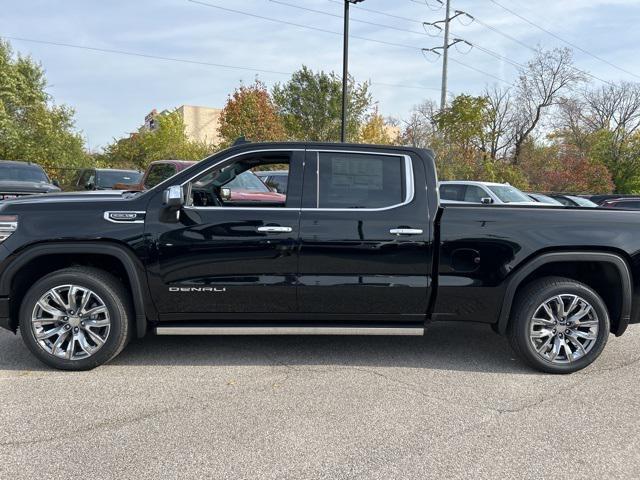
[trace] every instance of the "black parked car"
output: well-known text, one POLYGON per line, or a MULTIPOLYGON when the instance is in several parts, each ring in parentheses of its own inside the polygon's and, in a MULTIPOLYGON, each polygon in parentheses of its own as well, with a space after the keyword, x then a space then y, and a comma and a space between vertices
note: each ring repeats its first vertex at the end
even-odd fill
POLYGON ((72 190, 80 191, 83 190, 105 190, 112 189, 114 185, 119 183, 124 184, 136 184, 142 179, 142 173, 134 170, 106 169, 94 168, 92 169, 85 169, 81 170, 72 187, 72 190))
POLYGON ((606 194, 586 195, 582 197, 586 198, 599 205, 603 205, 605 201, 623 199, 636 200, 640 200, 640 196, 635 194, 618 194, 612 193, 614 194, 606 194))
POLYGON ((9 199, 29 195, 44 193, 59 192, 60 189, 56 181, 51 181, 40 165, 28 162, 0 160, 0 200, 9 199))

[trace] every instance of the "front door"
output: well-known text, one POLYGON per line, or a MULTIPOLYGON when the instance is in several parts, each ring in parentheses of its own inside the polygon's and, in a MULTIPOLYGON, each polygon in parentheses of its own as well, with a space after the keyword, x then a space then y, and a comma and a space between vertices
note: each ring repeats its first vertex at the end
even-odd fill
POLYGON ((295 312, 297 308, 296 297, 297 250, 304 151, 267 151, 245 154, 225 161, 200 174, 183 185, 187 198, 187 205, 180 211, 179 223, 164 223, 157 240, 158 264, 156 282, 162 286, 155 299, 163 319, 205 320, 236 319, 245 315, 247 321, 258 319, 260 314, 295 312), (265 168, 289 170, 289 183, 300 187, 289 189, 286 195, 271 191, 253 172, 265 168))
POLYGON ((298 298, 301 312, 338 320, 364 320, 395 321, 412 321, 424 319, 427 311, 431 279, 432 249, 424 166, 420 160, 394 152, 375 154, 347 150, 343 151, 307 151, 301 222, 301 243, 298 298))

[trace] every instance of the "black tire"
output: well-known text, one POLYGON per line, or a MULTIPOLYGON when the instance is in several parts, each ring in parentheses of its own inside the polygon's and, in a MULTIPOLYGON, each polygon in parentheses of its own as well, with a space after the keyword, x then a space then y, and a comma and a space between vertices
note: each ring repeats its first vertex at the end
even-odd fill
POLYGON ((131 336, 132 328, 132 309, 130 297, 120 281, 112 275, 100 269, 88 267, 71 267, 50 273, 37 281, 29 290, 24 297, 20 308, 19 319, 20 332, 25 344, 38 359, 50 367, 63 370, 90 370, 109 361, 120 353, 127 344, 131 336), (75 359, 66 359, 55 356, 45 350, 37 341, 32 326, 32 314, 37 302, 46 292, 55 287, 70 284, 90 289, 102 299, 110 317, 110 328, 104 344, 94 353, 87 358, 75 359))
POLYGON ((546 277, 535 281, 528 285, 517 295, 512 311, 508 331, 508 337, 511 345, 516 354, 526 363, 537 370, 548 373, 567 374, 583 369, 597 359, 605 347, 609 335, 610 327, 609 315, 606 305, 600 296, 588 286, 575 280, 561 277, 546 277), (537 352, 529 336, 530 326, 534 315, 541 304, 555 295, 578 295, 588 302, 597 316, 598 324, 598 333, 591 349, 581 357, 570 363, 560 364, 550 361, 537 352))

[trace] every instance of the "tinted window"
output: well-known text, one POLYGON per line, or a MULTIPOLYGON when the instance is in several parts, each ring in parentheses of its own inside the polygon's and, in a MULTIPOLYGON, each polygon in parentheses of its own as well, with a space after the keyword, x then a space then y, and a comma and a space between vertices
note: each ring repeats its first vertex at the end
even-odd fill
POLYGON ((83 171, 78 181, 77 185, 82 188, 85 188, 92 174, 92 170, 87 170, 83 171))
POLYGON ((36 165, 30 165, 25 163, 24 165, 8 163, 0 163, 0 180, 7 181, 21 181, 43 183, 48 183, 49 181, 42 168, 36 165))
POLYGON ((97 177, 97 187, 110 189, 117 183, 132 184, 136 184, 140 181, 141 175, 139 172, 131 171, 119 171, 116 170, 112 171, 99 171, 97 177))
POLYGON ((274 175, 269 175, 266 179, 266 183, 268 187, 273 188, 280 193, 286 194, 287 190, 288 182, 288 176, 285 174, 278 174, 274 175))
POLYGON ((443 200, 464 201, 465 189, 465 185, 460 185, 442 184, 439 188, 440 198, 443 200))
POLYGON ((484 197, 490 197, 484 190, 477 186, 473 185, 467 185, 464 197, 464 201, 477 203, 481 203, 481 199, 484 197))
POLYGON ((165 180, 176 174, 176 166, 169 164, 157 164, 151 166, 146 179, 144 187, 147 189, 149 189, 154 187, 165 180))
POLYGON ((636 209, 640 209, 640 201, 622 201, 624 202, 619 202, 615 204, 616 207, 621 208, 636 209))
POLYGON ((342 153, 320 153, 318 205, 321 208, 382 208, 402 203, 404 199, 403 157, 393 156, 342 153))

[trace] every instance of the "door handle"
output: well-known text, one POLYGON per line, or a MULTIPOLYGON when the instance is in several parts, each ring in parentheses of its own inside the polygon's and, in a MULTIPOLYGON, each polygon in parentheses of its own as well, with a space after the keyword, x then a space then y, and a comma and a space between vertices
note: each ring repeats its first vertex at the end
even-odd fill
POLYGON ((257 230, 258 232, 267 233, 287 233, 292 232, 292 227, 280 226, 264 226, 262 227, 258 227, 257 230))
POLYGON ((407 228, 393 228, 395 229, 390 229, 390 233, 394 235, 419 235, 423 234, 423 230, 421 229, 407 228))

